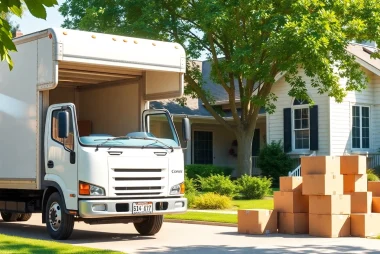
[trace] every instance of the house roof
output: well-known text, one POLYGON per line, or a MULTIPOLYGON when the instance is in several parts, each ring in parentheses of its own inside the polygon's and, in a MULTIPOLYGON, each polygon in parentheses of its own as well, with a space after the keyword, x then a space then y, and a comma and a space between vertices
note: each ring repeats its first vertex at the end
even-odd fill
POLYGON ((356 57, 357 61, 364 67, 371 71, 380 76, 380 59, 377 59, 371 58, 371 54, 375 52, 378 49, 375 47, 356 43, 352 43, 348 46, 347 50, 356 57))

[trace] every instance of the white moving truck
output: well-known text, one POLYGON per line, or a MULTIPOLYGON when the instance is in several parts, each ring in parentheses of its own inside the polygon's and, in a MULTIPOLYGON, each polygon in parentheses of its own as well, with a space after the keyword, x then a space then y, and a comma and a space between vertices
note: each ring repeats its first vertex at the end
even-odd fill
POLYGON ((185 53, 180 44, 64 29, 49 29, 13 39, 18 51, 13 54, 14 68, 11 72, 5 62, 0 62, 0 210, 3 221, 27 221, 33 213, 40 213, 49 233, 53 239, 68 239, 72 233, 75 221, 82 221, 89 224, 118 223, 132 223, 141 235, 153 235, 159 231, 163 222, 163 214, 186 212, 187 200, 184 196, 184 163, 183 150, 190 139, 190 130, 188 118, 183 119, 182 146, 169 112, 162 110, 149 110, 149 101, 179 97, 183 94, 185 65, 185 53))

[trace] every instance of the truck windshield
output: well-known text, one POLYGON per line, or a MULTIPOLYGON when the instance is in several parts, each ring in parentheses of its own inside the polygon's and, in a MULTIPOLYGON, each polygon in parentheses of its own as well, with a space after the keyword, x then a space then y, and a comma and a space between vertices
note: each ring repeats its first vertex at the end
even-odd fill
POLYGON ((129 133, 124 136, 115 136, 103 134, 93 134, 80 138, 81 143, 85 146, 106 147, 127 147, 134 148, 132 147, 145 148, 155 148, 172 149, 180 146, 177 134, 173 123, 168 114, 155 112, 155 113, 145 115, 143 131, 129 133))

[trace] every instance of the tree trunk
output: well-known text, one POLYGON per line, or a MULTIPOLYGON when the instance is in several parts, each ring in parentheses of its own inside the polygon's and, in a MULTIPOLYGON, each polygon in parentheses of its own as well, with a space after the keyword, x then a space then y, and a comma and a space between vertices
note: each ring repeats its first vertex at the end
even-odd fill
POLYGON ((237 146, 238 150, 237 155, 237 177, 240 177, 245 174, 250 175, 252 175, 252 144, 254 133, 254 132, 245 131, 240 133, 236 135, 238 144, 237 146))

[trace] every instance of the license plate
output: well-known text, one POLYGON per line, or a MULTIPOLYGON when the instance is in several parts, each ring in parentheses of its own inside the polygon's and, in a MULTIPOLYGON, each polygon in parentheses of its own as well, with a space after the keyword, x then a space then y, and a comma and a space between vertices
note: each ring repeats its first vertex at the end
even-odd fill
POLYGON ((139 202, 137 203, 132 203, 132 214, 149 214, 153 213, 153 203, 151 202, 139 202))

